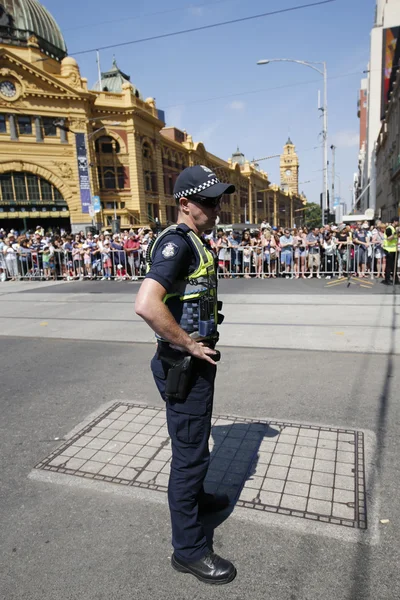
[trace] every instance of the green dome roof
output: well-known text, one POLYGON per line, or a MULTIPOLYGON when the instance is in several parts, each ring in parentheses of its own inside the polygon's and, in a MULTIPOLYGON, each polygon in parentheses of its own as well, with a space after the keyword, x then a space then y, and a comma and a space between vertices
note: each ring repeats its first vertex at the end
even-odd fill
POLYGON ((94 91, 103 91, 115 93, 122 93, 123 89, 123 85, 127 83, 131 85, 134 93, 136 97, 142 99, 141 93, 133 85, 130 80, 130 76, 120 70, 114 56, 113 62, 113 66, 109 71, 101 73, 101 82, 97 81, 93 88, 94 91))
POLYGON ((30 37, 33 35, 38 39, 40 49, 46 54, 59 60, 63 59, 67 54, 67 48, 62 34, 56 22, 52 16, 42 4, 37 0, 0 0, 0 43, 22 46, 26 45, 30 37))

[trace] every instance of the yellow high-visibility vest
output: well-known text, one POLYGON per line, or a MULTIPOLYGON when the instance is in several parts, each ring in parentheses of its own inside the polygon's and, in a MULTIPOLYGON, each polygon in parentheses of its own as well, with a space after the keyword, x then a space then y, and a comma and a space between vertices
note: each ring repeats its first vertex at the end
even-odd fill
POLYGON ((386 234, 386 230, 384 236, 383 249, 388 252, 396 252, 398 240, 397 241, 397 236, 395 236, 396 231, 394 227, 390 225, 385 229, 390 229, 391 233, 389 237, 394 236, 392 240, 389 240, 387 235, 386 234))
POLYGON ((167 234, 175 233, 186 238, 196 257, 197 263, 195 271, 189 274, 181 281, 176 281, 172 290, 164 296, 163 301, 168 306, 177 322, 190 335, 200 332, 206 322, 208 330, 208 335, 201 335, 202 338, 211 338, 217 335, 218 314, 217 289, 217 275, 214 255, 204 245, 199 237, 185 225, 172 225, 163 231, 149 248, 147 254, 147 272, 151 270, 152 258, 155 249, 167 234), (180 308, 170 301, 175 298, 180 300, 180 308))

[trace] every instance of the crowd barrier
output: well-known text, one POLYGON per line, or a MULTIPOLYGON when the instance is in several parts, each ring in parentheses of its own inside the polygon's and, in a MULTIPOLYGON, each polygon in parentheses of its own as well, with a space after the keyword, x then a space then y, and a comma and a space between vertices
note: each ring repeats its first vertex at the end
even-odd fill
POLYGON ((24 249, 23 253, 10 254, 0 257, 0 279, 8 278, 26 280, 48 280, 55 279, 74 280, 81 279, 122 280, 143 278, 146 272, 146 252, 142 250, 127 251, 123 250, 111 250, 107 252, 97 251, 79 254, 57 249, 53 252, 47 253, 35 250, 24 249))
POLYGON ((266 278, 285 277, 289 278, 310 277, 331 277, 347 275, 362 275, 374 277, 382 277, 385 271, 386 261, 385 254, 380 244, 371 244, 367 247, 353 244, 342 244, 341 248, 320 249, 314 250, 304 248, 280 250, 276 248, 244 247, 220 249, 218 253, 219 276, 223 277, 266 278))
MULTIPOLYGON (((382 277, 385 270, 385 253, 380 245, 372 244, 367 248, 352 244, 344 244, 341 249, 311 251, 306 249, 278 250, 274 248, 248 247, 226 248, 218 249, 218 274, 220 278, 245 277, 266 278, 285 277, 289 278, 308 277, 329 277, 358 274, 373 277, 382 277)), ((59 249, 49 253, 24 248, 23 253, 0 255, 0 280, 12 279, 33 280, 62 279, 66 280, 87 279, 113 280, 142 279, 146 272, 146 252, 142 250, 127 251, 123 250, 111 250, 107 252, 96 251, 79 254, 59 249)))

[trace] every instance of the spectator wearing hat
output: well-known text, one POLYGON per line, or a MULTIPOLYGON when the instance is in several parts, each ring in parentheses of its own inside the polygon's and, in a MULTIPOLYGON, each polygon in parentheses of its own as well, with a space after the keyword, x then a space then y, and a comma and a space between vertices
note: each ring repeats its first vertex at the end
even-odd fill
POLYGON ((112 270, 111 247, 111 243, 109 239, 105 239, 102 245, 101 256, 104 276, 100 279, 111 281, 112 270))
POLYGON ((45 279, 48 280, 51 278, 55 279, 54 274, 55 274, 54 255, 54 248, 48 244, 44 244, 42 251, 43 272, 45 279))
POLYGON ((18 264, 17 255, 18 245, 15 238, 14 234, 10 233, 6 236, 8 237, 4 239, 3 252, 5 260, 6 269, 12 281, 16 281, 18 277, 18 264))

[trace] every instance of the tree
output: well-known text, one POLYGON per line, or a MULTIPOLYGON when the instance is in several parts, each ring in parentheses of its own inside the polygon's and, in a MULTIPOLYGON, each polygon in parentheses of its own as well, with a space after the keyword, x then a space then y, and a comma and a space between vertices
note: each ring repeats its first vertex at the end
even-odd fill
POLYGON ((309 203, 306 207, 304 213, 304 217, 305 225, 310 229, 316 227, 322 227, 322 213, 321 209, 319 205, 315 203, 309 203))

